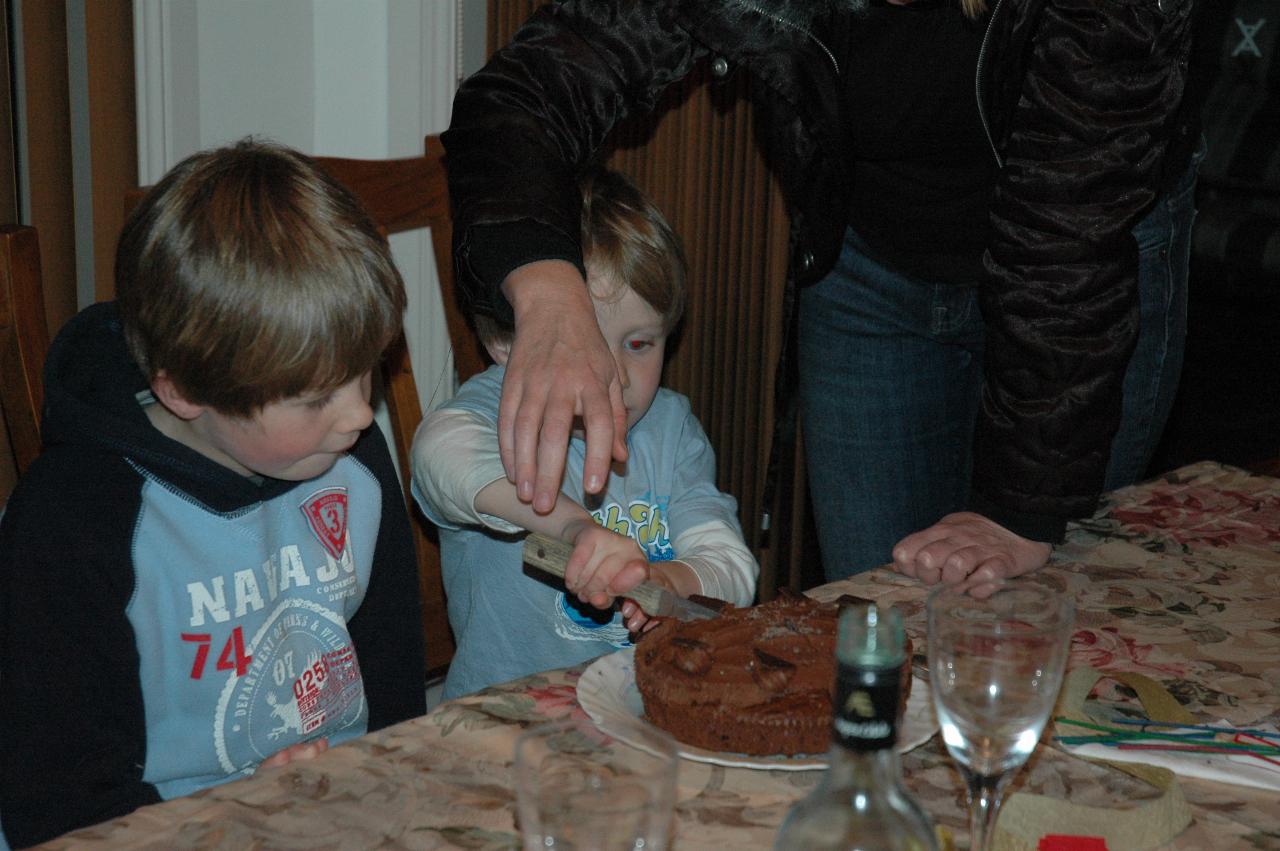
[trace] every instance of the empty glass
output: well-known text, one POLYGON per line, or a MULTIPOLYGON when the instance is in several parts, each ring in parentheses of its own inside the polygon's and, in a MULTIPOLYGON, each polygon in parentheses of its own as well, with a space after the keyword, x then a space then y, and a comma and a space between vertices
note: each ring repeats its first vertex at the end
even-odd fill
POLYGON ((525 851, 552 849, 598 849, 610 851, 625 849, 665 849, 668 844, 674 807, 678 759, 676 743, 669 735, 647 725, 637 725, 627 736, 638 748, 607 736, 586 719, 565 719, 530 728, 517 739, 514 764, 519 826, 525 851))
POLYGON ((944 742, 966 781, 970 808, 971 848, 976 851, 988 850, 1005 786, 1033 751, 1055 704, 1063 676, 1073 622, 1074 603, 1062 594, 1029 578, 1003 582, 986 600, 970 597, 963 586, 938 586, 928 597, 928 654, 932 694, 944 742))

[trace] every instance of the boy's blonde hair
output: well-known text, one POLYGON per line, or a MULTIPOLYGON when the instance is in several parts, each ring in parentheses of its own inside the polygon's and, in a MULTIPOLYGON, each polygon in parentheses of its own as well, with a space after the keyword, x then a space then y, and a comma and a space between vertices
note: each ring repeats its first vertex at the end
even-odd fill
MULTIPOLYGON (((594 298, 609 302, 621 297, 625 289, 633 291, 662 317, 665 332, 672 332, 684 312, 686 294, 687 266, 681 245, 661 211, 623 175, 615 171, 602 169, 588 173, 579 181, 582 199, 581 230, 582 254, 594 298), (612 282, 614 289, 604 292, 598 288, 602 282, 612 282)), ((511 344, 513 329, 488 316, 478 315, 474 318, 477 333, 486 345, 511 344)))
POLYGON ((234 416, 251 416, 265 405, 281 399, 334 389, 371 370, 400 329, 407 296, 385 240, 353 195, 305 155, 276 144, 248 139, 227 147, 197 153, 175 166, 144 198, 127 221, 117 248, 115 275, 118 302, 129 350, 149 379, 164 369, 185 399, 234 416))

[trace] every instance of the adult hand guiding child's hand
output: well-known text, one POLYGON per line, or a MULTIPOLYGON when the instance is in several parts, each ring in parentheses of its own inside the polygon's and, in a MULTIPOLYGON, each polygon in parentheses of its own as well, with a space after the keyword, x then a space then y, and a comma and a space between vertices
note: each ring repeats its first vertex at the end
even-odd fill
POLYGON ((576 418, 580 418, 587 438, 582 487, 586 493, 598 493, 604 488, 612 460, 626 461, 626 415, 617 368, 601 334, 587 285, 578 271, 570 262, 548 260, 529 263, 512 271, 501 286, 515 313, 515 335, 505 373, 499 410, 498 435, 501 459, 508 479, 516 485, 518 498, 542 515, 552 510, 562 481, 569 437, 576 418))

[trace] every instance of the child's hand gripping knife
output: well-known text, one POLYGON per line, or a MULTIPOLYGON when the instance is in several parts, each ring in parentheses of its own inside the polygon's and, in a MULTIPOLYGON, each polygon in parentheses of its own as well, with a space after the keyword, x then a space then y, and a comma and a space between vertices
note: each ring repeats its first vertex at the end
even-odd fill
MULTIPOLYGON (((565 584, 568 591, 576 593, 579 599, 599 609, 609 608, 616 597, 625 597, 627 592, 642 582, 648 580, 684 597, 701 592, 701 583, 690 567, 678 561, 650 563, 635 541, 601 526, 587 518, 570 522, 563 530, 562 539, 574 542, 574 547, 565 571, 565 584)), ((621 609, 625 624, 629 632, 636 633, 657 625, 633 600, 624 599, 621 609)))

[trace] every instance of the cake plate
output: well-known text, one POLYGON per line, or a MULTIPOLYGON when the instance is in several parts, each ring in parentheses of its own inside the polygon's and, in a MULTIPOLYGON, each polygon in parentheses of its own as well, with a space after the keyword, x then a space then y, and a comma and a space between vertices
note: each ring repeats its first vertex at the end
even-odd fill
MULTIPOLYGON (((634 648, 627 648, 596 659, 584 671, 576 686, 578 702, 596 725, 606 733, 621 741, 632 744, 634 725, 650 723, 643 718, 643 701, 635 684, 634 665, 634 648)), ((695 761, 730 767, 772 770, 822 770, 827 766, 825 755, 763 756, 711 751, 677 742, 680 756, 695 761)), ((938 729, 928 682, 915 676, 899 733, 898 752, 906 752, 926 742, 938 729)))

